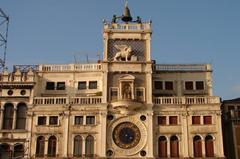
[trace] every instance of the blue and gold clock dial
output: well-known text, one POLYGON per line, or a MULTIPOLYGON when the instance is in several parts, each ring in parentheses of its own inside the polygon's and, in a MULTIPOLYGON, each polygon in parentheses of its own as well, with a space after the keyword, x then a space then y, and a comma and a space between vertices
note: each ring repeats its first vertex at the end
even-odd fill
POLYGON ((126 149, 130 149, 134 147, 139 143, 141 136, 141 134, 139 128, 134 124, 130 122, 124 122, 122 123, 121 123, 114 128, 113 135, 113 139, 116 145, 120 147, 121 148, 126 149))

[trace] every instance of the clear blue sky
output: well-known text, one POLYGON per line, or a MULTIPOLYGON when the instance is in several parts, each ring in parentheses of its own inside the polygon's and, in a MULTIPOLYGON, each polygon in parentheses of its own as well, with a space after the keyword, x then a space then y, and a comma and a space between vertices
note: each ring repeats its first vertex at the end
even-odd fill
MULTIPOLYGON (((152 48, 152 59, 156 59, 158 63, 212 63, 214 71, 213 73, 214 83, 214 95, 220 96, 225 99, 240 97, 240 0, 147 0, 143 1, 137 0, 129 0, 129 5, 133 17, 140 16, 144 22, 151 19, 153 23, 152 48)), ((0 6, 10 17, 7 63, 9 67, 13 64, 70 63, 74 63, 74 53, 79 61, 84 61, 86 58, 85 54, 89 54, 89 58, 97 59, 96 52, 103 52, 102 37, 102 19, 111 20, 113 14, 121 15, 124 7, 124 0, 40 0, 36 1, 30 0, 1 0, 0 6)))

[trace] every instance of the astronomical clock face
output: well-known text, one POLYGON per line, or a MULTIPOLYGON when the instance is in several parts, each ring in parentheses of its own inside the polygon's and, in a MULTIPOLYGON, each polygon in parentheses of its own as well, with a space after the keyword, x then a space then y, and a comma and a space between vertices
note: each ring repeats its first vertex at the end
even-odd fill
POLYGON ((134 147, 139 143, 141 136, 141 134, 139 128, 134 124, 130 122, 125 122, 116 126, 114 130, 113 131, 113 139, 116 145, 120 147, 121 148, 126 149, 130 149, 134 147))
POLYGON ((116 120, 109 125, 109 132, 111 132, 111 134, 108 138, 109 150, 113 151, 115 157, 116 156, 129 156, 134 155, 138 153, 142 150, 143 150, 145 145, 146 145, 147 139, 147 130, 145 125, 145 121, 143 121, 139 120, 139 116, 133 117, 134 116, 130 116, 126 117, 120 118, 116 120))

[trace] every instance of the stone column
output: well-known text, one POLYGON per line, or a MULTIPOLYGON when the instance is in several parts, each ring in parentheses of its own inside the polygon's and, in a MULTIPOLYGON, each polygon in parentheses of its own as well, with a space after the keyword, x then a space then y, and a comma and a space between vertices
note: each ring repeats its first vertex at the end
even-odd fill
POLYGON ((189 128, 188 121, 188 115, 187 111, 183 114, 182 115, 182 140, 181 145, 178 145, 182 147, 182 151, 183 155, 184 158, 188 158, 189 156, 189 141, 191 141, 191 138, 189 137, 188 126, 189 128))
POLYGON ((64 129, 63 134, 63 142, 60 143, 63 143, 63 153, 62 151, 63 157, 68 157, 68 150, 69 152, 68 147, 69 143, 70 145, 69 140, 69 123, 70 113, 71 112, 68 111, 64 112, 64 113, 62 117, 62 121, 61 121, 63 124, 64 129))
POLYGON ((83 136, 82 147, 82 152, 83 156, 85 156, 85 152, 86 138, 88 136, 83 136))
POLYGON ((205 144, 205 139, 203 135, 202 138, 203 136, 202 143, 202 157, 206 157, 206 153, 205 144))
MULTIPOLYGON (((146 80, 145 78, 146 82, 145 81, 146 84, 146 100, 147 104, 152 104, 152 72, 147 72, 146 75, 146 80)), ((151 65, 147 66, 150 67, 151 67, 151 65)))
POLYGON ((108 101, 107 97, 108 87, 107 88, 108 80, 108 64, 103 62, 102 65, 102 103, 107 103, 107 99, 108 101))
MULTIPOLYGON (((217 154, 218 152, 217 156, 218 155, 217 157, 224 157, 223 142, 222 126, 221 119, 221 111, 219 110, 220 111, 216 113, 216 125, 217 133, 218 131, 215 141, 216 142, 218 143, 214 145, 218 145, 215 147, 214 146, 214 151, 215 149, 217 154)), ((219 107, 220 109, 220 104, 219 107)))
POLYGON ((148 125, 147 123, 148 129, 147 127, 148 133, 148 141, 147 139, 148 143, 148 149, 147 156, 151 158, 153 157, 153 150, 154 152, 153 148, 154 150, 153 145, 153 139, 154 141, 153 136, 154 136, 153 133, 153 112, 149 112, 147 113, 148 125))
POLYGON ((4 113, 3 115, 4 109, 2 108, 0 108, 0 129, 1 131, 3 127, 3 123, 4 113))
POLYGON ((17 109, 15 104, 14 106, 14 111, 13 118, 13 122, 12 129, 16 129, 16 124, 17 118, 16 120, 17 116, 17 109))
POLYGON ((107 139, 106 134, 107 134, 106 130, 107 130, 106 124, 107 120, 106 118, 107 114, 104 110, 104 112, 100 113, 100 121, 101 125, 99 125, 100 129, 99 139, 96 140, 100 143, 96 143, 98 147, 99 156, 101 157, 105 157, 106 151, 106 143, 107 139))

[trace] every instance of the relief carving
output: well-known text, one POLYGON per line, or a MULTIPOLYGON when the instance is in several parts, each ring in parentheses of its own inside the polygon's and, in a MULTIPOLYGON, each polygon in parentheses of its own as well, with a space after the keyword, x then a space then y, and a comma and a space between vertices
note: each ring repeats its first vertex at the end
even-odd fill
POLYGON ((129 58, 131 58, 131 54, 132 50, 131 46, 123 45, 115 45, 115 49, 116 48, 121 51, 117 52, 115 56, 114 57, 114 61, 122 61, 120 60, 125 59, 125 61, 128 61, 129 58))

